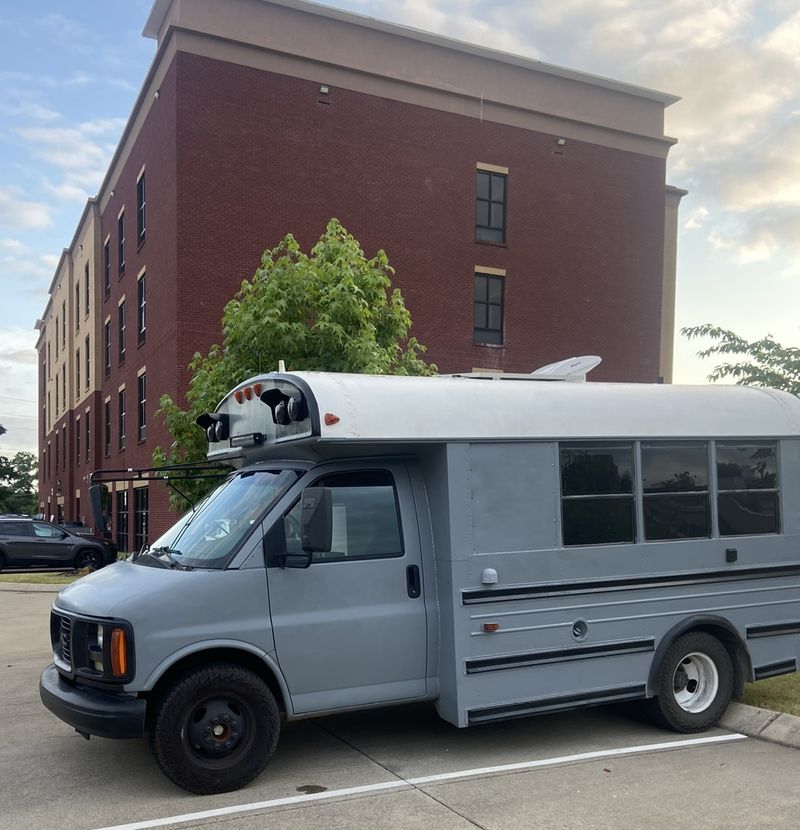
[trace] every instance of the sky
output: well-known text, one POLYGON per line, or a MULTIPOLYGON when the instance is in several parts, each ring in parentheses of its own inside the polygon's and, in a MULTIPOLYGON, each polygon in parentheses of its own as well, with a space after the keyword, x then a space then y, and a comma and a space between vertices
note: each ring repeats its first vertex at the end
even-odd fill
MULTIPOLYGON (((800 0, 400 0, 329 0, 328 5, 680 96, 682 100, 666 109, 666 134, 679 139, 669 154, 667 183, 688 190, 679 210, 676 328, 712 321, 751 340, 769 333, 785 345, 800 344, 800 0)), ((36 321, 47 304, 47 292, 62 249, 69 245, 87 198, 96 194, 155 51, 155 42, 140 36, 152 0, 60 2, 45 0, 5 1, 0 4, 0 418, 8 433, 0 439, 0 456, 36 448, 36 321)), ((699 344, 676 335, 674 382, 702 383, 715 364, 695 357, 699 344)))

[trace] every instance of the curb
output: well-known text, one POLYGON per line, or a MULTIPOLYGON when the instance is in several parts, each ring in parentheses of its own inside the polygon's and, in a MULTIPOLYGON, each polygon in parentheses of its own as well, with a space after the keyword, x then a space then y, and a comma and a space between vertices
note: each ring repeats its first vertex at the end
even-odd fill
POLYGON ((47 584, 43 584, 0 582, 0 592, 35 593, 39 592, 48 593, 58 593, 64 587, 71 583, 47 584))
POLYGON ((736 702, 732 702, 719 724, 723 728, 774 743, 800 750, 800 717, 784 713, 780 713, 736 702))

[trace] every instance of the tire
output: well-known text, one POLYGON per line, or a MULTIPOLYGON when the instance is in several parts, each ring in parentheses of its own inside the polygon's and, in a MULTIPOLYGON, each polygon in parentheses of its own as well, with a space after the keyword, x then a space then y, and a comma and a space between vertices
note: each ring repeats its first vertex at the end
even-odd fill
POLYGON ((655 698, 650 702, 652 715, 658 723, 677 732, 688 733, 704 731, 717 724, 732 700, 734 685, 734 673, 731 658, 725 646, 711 634, 697 631, 682 635, 672 643, 665 654, 658 674, 655 698))
POLYGON ((2 551, 0 551, 0 572, 3 572, 2 571, 5 566, 5 559, 4 555, 2 551))
POLYGON ((233 791, 249 783, 263 771, 274 753, 280 730, 280 715, 274 696, 262 679, 252 672, 236 664, 219 663, 185 673, 157 700, 150 731, 150 746, 158 766, 167 777, 182 789, 201 795, 233 791))
POLYGON ((90 568, 92 570, 97 570, 103 566, 103 556, 102 552, 92 548, 88 548, 80 550, 76 556, 75 565, 76 569, 90 568))

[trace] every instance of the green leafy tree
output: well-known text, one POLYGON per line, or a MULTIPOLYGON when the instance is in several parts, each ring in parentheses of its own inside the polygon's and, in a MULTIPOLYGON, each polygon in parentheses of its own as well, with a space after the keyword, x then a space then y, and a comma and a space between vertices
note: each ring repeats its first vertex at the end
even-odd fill
POLYGON ((729 330, 708 323, 702 325, 682 328, 681 333, 689 339, 708 338, 717 341, 696 353, 702 358, 721 356, 731 359, 717 365, 707 378, 712 381, 733 379, 737 384, 769 387, 784 390, 800 396, 800 349, 793 347, 785 347, 768 335, 760 340, 750 342, 729 330))
MULTIPOLYGON (((206 450, 206 440, 194 421, 201 413, 213 411, 222 397, 236 384, 257 373, 276 370, 282 358, 290 371, 313 370, 378 374, 427 375, 436 373, 436 367, 420 358, 426 348, 408 336, 412 321, 399 289, 391 289, 392 268, 383 250, 368 260, 359 244, 336 219, 331 219, 323 235, 307 255, 290 233, 274 249, 265 251, 252 280, 245 280, 234 298, 225 307, 222 319, 223 345, 214 345, 205 356, 197 352, 189 366, 191 377, 184 410, 167 394, 161 398, 159 411, 174 441, 168 451, 156 449, 153 460, 157 466, 203 460, 206 450)), ((210 488, 206 482, 184 482, 180 487, 193 501, 200 497, 210 488)), ((181 499, 173 496, 173 508, 186 507, 181 499)))
POLYGON ((30 452, 20 451, 11 460, 4 456, 0 456, 0 513, 15 513, 32 514, 36 512, 37 506, 36 481, 37 475, 37 460, 35 455, 30 452))

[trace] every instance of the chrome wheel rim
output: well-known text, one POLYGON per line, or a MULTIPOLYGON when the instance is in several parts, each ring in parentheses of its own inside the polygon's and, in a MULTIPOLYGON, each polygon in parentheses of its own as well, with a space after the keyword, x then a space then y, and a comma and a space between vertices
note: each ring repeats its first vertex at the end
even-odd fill
POLYGON ((719 689, 719 676, 717 668, 714 662, 708 655, 698 652, 692 652, 683 657, 678 664, 673 675, 673 692, 676 703, 684 711, 690 713, 699 713, 705 711, 712 703, 716 697, 719 689))

